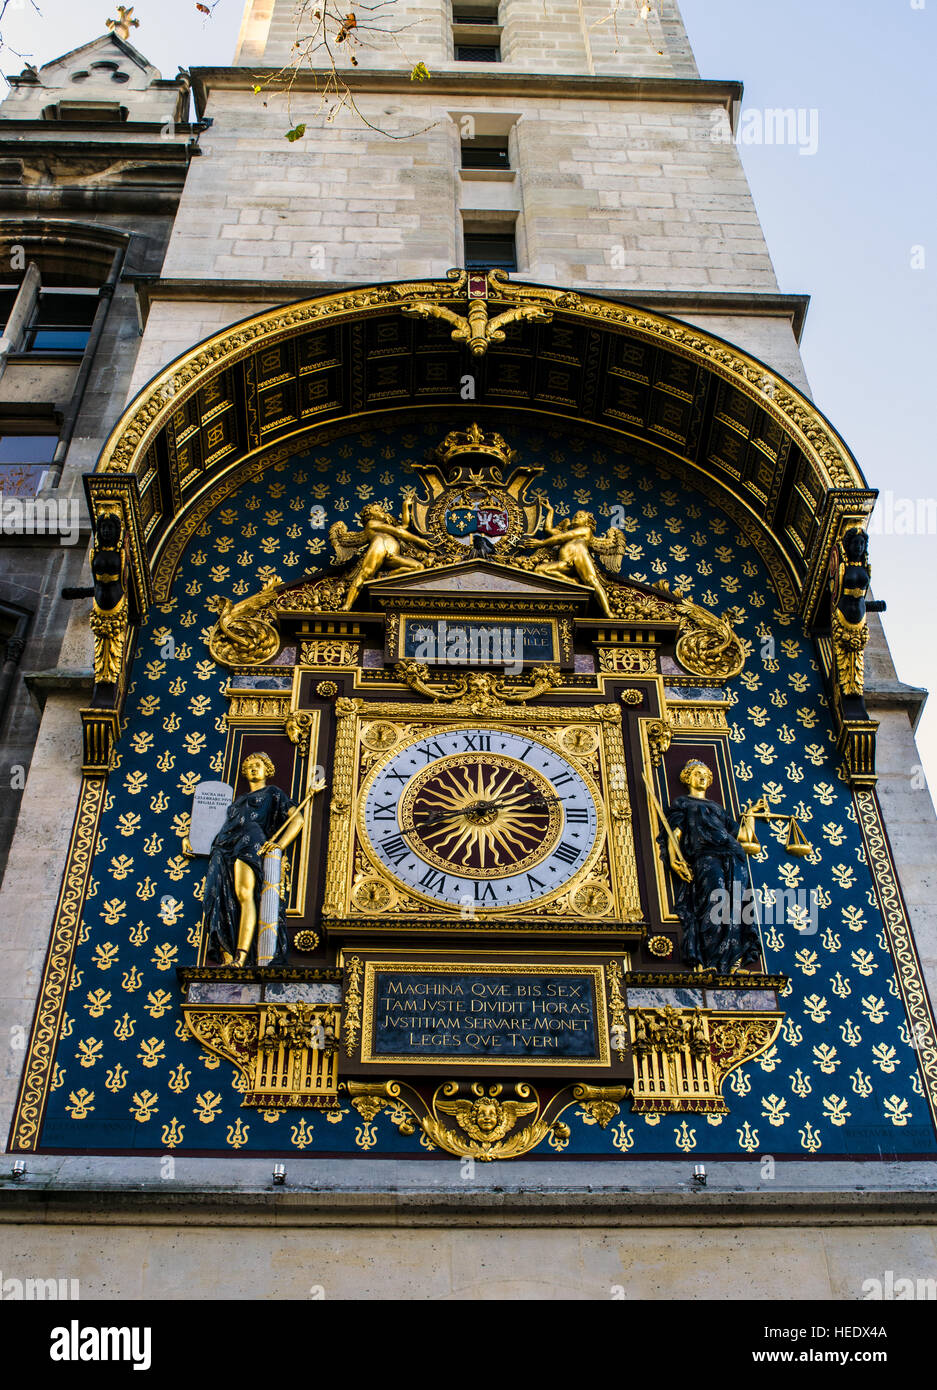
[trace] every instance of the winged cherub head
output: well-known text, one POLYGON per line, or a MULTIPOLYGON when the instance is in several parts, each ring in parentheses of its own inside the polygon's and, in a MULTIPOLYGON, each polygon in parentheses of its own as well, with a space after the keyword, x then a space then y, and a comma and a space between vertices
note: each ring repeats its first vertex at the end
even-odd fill
POLYGON ((474 1102, 472 1109, 472 1120, 477 1129, 487 1136, 499 1127, 501 1120, 501 1105, 496 1099, 488 1097, 481 1097, 474 1102))

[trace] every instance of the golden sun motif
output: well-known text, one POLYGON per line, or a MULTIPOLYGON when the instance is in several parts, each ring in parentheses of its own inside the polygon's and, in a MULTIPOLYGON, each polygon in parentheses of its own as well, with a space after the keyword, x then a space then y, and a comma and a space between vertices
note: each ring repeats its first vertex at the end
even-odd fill
POLYGON ((405 796, 400 822, 414 848, 425 860, 472 877, 512 875, 548 854, 563 827, 556 790, 542 777, 505 756, 472 754, 447 758, 427 769, 405 796))

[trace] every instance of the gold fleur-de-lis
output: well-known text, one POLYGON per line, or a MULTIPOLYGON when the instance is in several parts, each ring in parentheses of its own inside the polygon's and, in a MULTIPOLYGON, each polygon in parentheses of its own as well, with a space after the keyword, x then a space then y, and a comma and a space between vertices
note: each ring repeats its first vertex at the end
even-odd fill
MULTIPOLYGON (((826 951, 834 953, 840 949, 841 943, 841 938, 828 927, 821 938, 821 943, 826 951)), ((818 896, 818 906, 828 906, 829 904, 823 902, 818 896)))
POLYGON ((157 1110, 156 1102, 159 1095, 148 1090, 138 1093, 134 1093, 129 1109, 135 1120, 141 1123, 148 1121, 157 1110))
POLYGON ((88 1010, 91 1017, 96 1018, 102 1017, 106 1009, 112 1007, 110 1003, 111 992, 100 988, 89 993, 84 1007, 88 1010))
POLYGON ((802 1028, 798 1025, 788 1016, 782 1023, 781 1027, 781 1031, 786 1043, 792 1047, 796 1047, 802 1042, 803 1036, 802 1028))
POLYGON ((812 1092, 812 1086, 809 1077, 804 1076, 801 1068, 797 1068, 795 1073, 790 1077, 793 1093, 801 1099, 812 1092))
POLYGON ((136 966, 132 966, 130 971, 124 973, 122 980, 122 988, 128 992, 134 992, 139 989, 142 983, 142 975, 136 966))
POLYGON ((185 1069, 184 1064, 180 1063, 170 1073, 168 1079, 168 1085, 173 1092, 178 1093, 188 1088, 191 1078, 191 1072, 185 1069))
POLYGON ((856 1046, 861 1042, 862 1038, 860 1030, 854 1025, 850 1019, 846 1019, 844 1023, 840 1025, 840 1031, 845 1043, 850 1046, 856 1046))
POLYGON ((82 1087, 80 1090, 69 1092, 69 1103, 65 1107, 66 1112, 75 1120, 83 1120, 95 1107, 90 1103, 94 1100, 94 1092, 82 1087))
POLYGON ((313 1143, 313 1135, 311 1123, 307 1125, 306 1117, 302 1117, 299 1124, 291 1126, 291 1143, 296 1147, 302 1150, 309 1146, 313 1143))
POLYGON ((742 1128, 737 1130, 740 1148, 744 1151, 750 1153, 757 1151, 759 1144, 759 1140, 758 1131, 751 1129, 748 1121, 745 1121, 742 1128))
POLYGON ((626 1127, 625 1123, 622 1119, 615 1128, 610 1131, 613 1146, 621 1152, 628 1152, 633 1148, 635 1140, 634 1135, 634 1129, 626 1127))
POLYGON ((173 1117, 169 1125, 163 1127, 161 1134, 161 1143, 163 1147, 171 1150, 178 1146, 183 1140, 184 1136, 184 1125, 180 1124, 176 1117, 173 1117))
POLYGON ((105 1081, 105 1085, 108 1090, 115 1093, 123 1089, 127 1082, 129 1072, 118 1063, 115 1067, 107 1071, 105 1081))
POLYGON ((856 1072, 850 1076, 850 1081, 854 1093, 864 1098, 868 1097, 873 1091, 873 1087, 870 1077, 862 1073, 861 1069, 857 1068, 856 1072))
POLYGON ((244 1124, 242 1118, 238 1116, 235 1125, 228 1127, 226 1133, 226 1143, 230 1146, 238 1149, 247 1143, 249 1136, 249 1127, 244 1124))
POLYGON ((814 1130, 809 1121, 808 1121, 803 1129, 799 1131, 801 1146, 810 1153, 816 1153, 822 1146, 822 1140, 819 1134, 814 1130))

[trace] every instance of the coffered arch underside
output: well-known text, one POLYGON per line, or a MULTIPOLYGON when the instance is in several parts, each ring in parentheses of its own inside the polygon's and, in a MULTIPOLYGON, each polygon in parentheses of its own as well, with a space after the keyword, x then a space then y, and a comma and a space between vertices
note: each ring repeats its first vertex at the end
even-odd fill
POLYGON ((676 480, 699 491, 720 507, 763 557, 782 608, 815 617, 830 550, 843 525, 867 517, 875 499, 845 443, 811 401, 766 365, 719 339, 669 318, 608 301, 511 283, 512 304, 551 300, 548 321, 512 322, 482 356, 471 356, 440 318, 415 319, 401 312, 416 297, 458 312, 461 298, 449 280, 413 285, 383 285, 285 306, 246 320, 198 344, 169 365, 137 395, 111 433, 88 487, 93 509, 118 497, 128 519, 135 585, 142 612, 151 601, 165 602, 178 560, 203 518, 244 482, 276 463, 343 433, 439 414, 441 423, 493 411, 507 430, 513 416, 521 427, 584 429, 613 448, 652 451, 676 480), (473 396, 465 400, 465 377, 471 377, 473 396))

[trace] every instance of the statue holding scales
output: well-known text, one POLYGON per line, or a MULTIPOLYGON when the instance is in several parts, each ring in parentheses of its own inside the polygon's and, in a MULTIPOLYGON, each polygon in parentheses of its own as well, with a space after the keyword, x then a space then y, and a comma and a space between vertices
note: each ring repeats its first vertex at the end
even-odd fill
POLYGON ((755 919, 753 896, 746 868, 747 856, 760 850, 754 831, 754 807, 746 808, 738 822, 719 804, 705 797, 714 777, 707 764, 692 758, 680 772, 680 780, 689 790, 663 811, 647 781, 661 827, 658 839, 664 860, 682 883, 673 907, 683 926, 683 953, 688 966, 725 974, 735 971, 758 971, 761 967, 761 951, 755 919))

